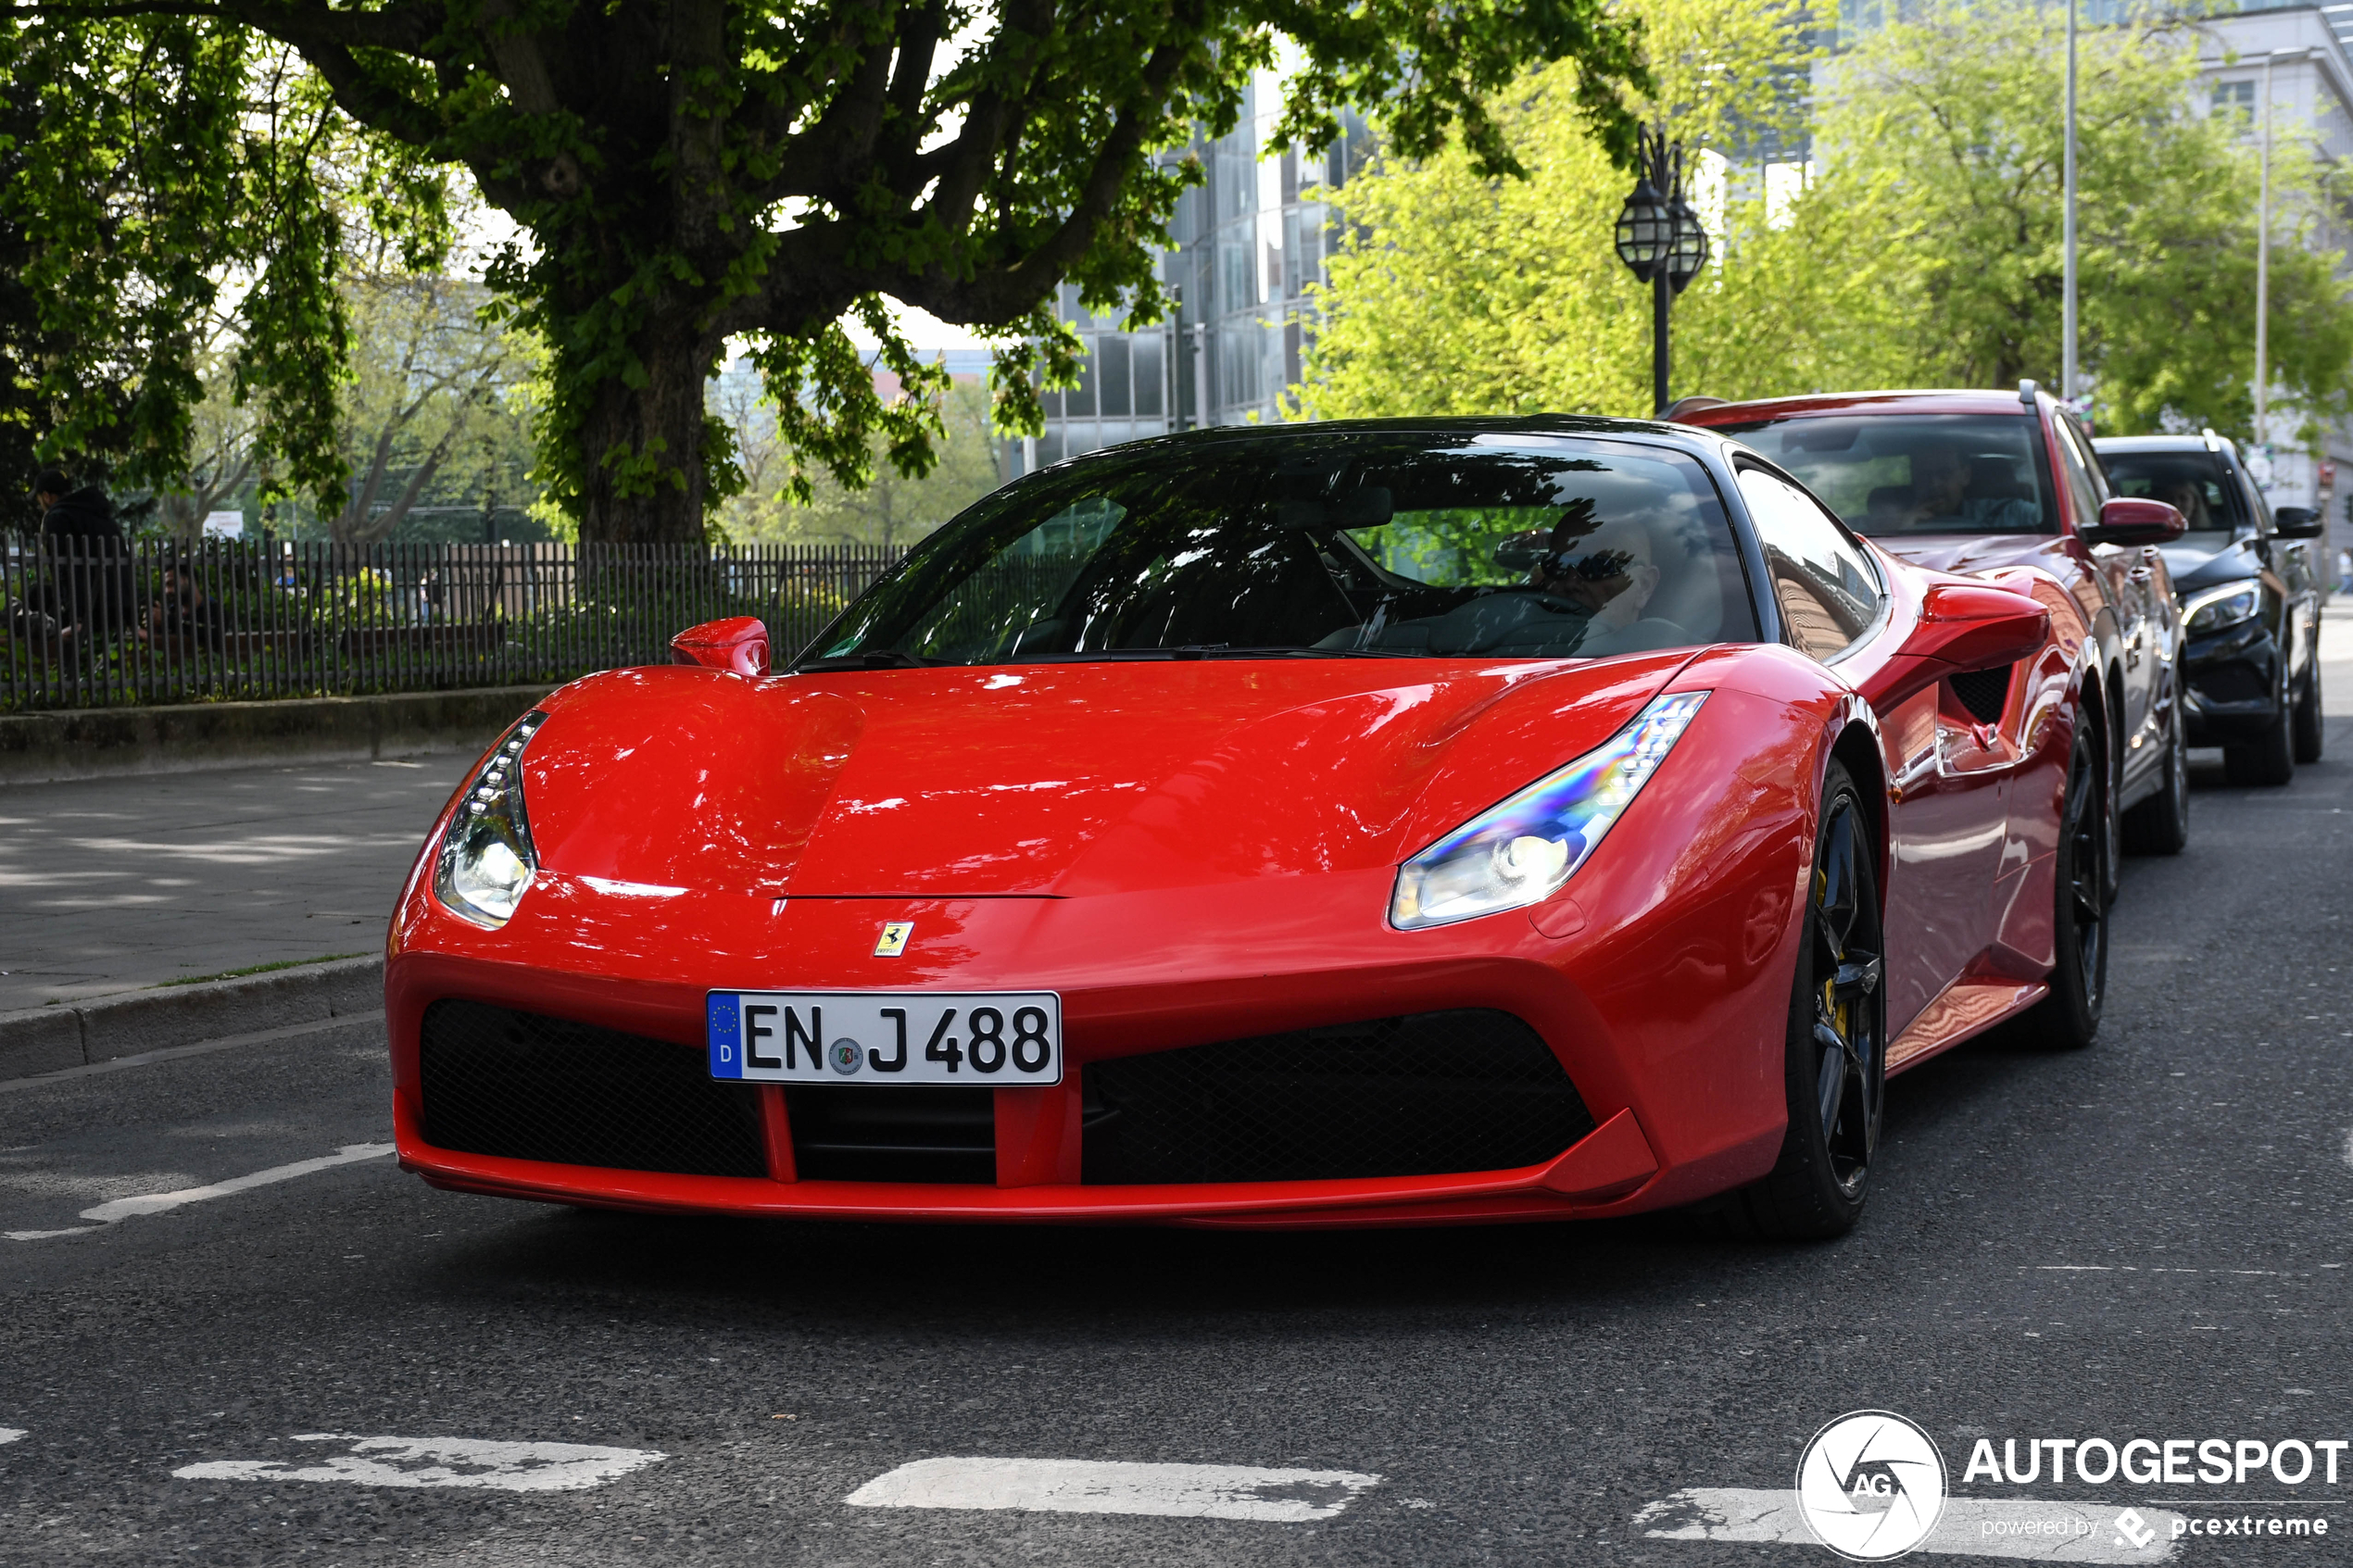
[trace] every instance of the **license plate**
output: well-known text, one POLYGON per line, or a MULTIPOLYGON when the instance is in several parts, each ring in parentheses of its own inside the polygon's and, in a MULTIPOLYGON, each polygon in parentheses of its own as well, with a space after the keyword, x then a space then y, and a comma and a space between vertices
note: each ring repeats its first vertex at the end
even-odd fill
POLYGON ((1051 1085, 1062 1081, 1061 1000, 1056 993, 713 992, 707 996, 707 1042, 710 1074, 718 1079, 774 1083, 1000 1086, 1051 1085))

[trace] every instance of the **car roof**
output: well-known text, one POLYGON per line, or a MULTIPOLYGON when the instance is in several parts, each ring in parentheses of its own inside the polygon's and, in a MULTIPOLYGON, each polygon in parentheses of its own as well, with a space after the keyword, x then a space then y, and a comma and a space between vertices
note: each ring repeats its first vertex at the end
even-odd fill
POLYGON ((1707 426, 1755 422, 1832 414, 1965 413, 2032 417, 2036 410, 2021 402, 2017 393, 1977 389, 1918 389, 1810 395, 1715 405, 1688 411, 1680 418, 1686 422, 1707 426))
POLYGON ((1315 440, 1353 433, 1444 434, 1451 433, 1521 434, 1632 438, 1692 452, 1720 452, 1732 439, 1679 422, 1557 414, 1517 417, 1469 416, 1313 420, 1290 424, 1206 427, 1152 436, 1063 459, 1064 463, 1076 463, 1106 453, 1133 454, 1151 448, 1194 448, 1276 439, 1315 440))
POLYGON ((2102 453, 2228 451, 2229 442, 2220 437, 2209 438, 2202 434, 2152 434, 2147 435, 2099 437, 2095 440, 2095 448, 2102 453))

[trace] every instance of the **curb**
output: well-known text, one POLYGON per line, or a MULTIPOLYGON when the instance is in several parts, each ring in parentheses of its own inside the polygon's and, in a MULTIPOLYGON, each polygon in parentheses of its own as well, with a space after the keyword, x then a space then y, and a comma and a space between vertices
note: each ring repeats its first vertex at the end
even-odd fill
POLYGON ((220 1038, 383 1010, 383 959, 370 956, 198 985, 156 988, 80 1003, 0 1013, 0 1079, 19 1078, 220 1038))
POLYGON ((447 752, 480 751, 551 689, 534 685, 339 697, 193 703, 0 714, 0 784, 29 784, 289 763, 371 760, 447 752))

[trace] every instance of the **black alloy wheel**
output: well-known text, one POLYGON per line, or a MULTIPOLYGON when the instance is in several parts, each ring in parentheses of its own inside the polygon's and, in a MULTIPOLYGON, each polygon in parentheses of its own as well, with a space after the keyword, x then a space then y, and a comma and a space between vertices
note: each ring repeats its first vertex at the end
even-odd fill
POLYGON ((2322 759, 2324 739, 2320 660, 2316 646, 2307 667, 2307 674, 2295 708, 2293 725, 2293 759, 2299 764, 2318 763, 2322 759))
POLYGON ((2225 747, 2225 772, 2228 783, 2235 786, 2277 787, 2293 781, 2296 759, 2293 734, 2294 720, 2293 696, 2283 671, 2273 717, 2264 731, 2252 739, 2225 747))
POLYGON ((2105 813, 2106 777, 2089 736, 2079 728, 2071 750, 2066 792, 2061 803, 2059 841, 2055 868, 2055 964, 2047 978, 2050 993, 2020 1021, 2030 1042, 2052 1049, 2080 1049, 2094 1042, 2102 1014, 2108 945, 2106 898, 2108 838, 2098 826, 2105 813))
POLYGON ((2188 765, 2184 721, 2177 697, 2166 735, 2162 784, 2158 793, 2124 812, 2121 823, 2121 841, 2124 853, 2138 855, 2177 855, 2186 847, 2189 834, 2188 765))
POLYGON ((1843 766, 1834 762, 1828 769, 1786 1039, 1786 1086, 1789 1119, 1780 1158, 1768 1177, 1727 1197, 1718 1211, 1736 1232, 1780 1239, 1821 1239, 1846 1233, 1862 1214, 1882 1114, 1886 1049, 1881 911, 1876 878, 1877 852, 1861 797, 1843 766))

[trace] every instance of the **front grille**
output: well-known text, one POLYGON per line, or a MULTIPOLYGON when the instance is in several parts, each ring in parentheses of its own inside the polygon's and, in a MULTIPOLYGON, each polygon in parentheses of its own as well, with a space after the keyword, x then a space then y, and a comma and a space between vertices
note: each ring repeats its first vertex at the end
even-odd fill
POLYGON ((2208 702, 2228 704, 2249 703, 2265 700, 2271 694, 2270 684, 2258 670, 2245 662, 2233 662, 2198 670, 2193 677, 2193 684, 2199 696, 2208 702))
POLYGON ((422 1022, 420 1060, 423 1135, 430 1145, 452 1151, 618 1169, 704 1175, 766 1176, 767 1169, 754 1089, 711 1081, 703 1052, 669 1042, 466 1000, 433 1002, 422 1022))
POLYGON ((1998 721, 2005 710, 2013 666, 2006 664, 1994 669, 1957 673, 1949 678, 1955 693, 1966 710, 1981 723, 1991 724, 1998 721))
POLYGON ((1594 1129, 1594 1122, 1569 1078, 1541 1037, 1521 1020, 1497 1010, 1459 1009, 1204 1045, 1092 1063, 1084 1068, 1083 1179, 1089 1184, 1195 1183, 1423 1175, 1511 1169, 1548 1161, 1594 1129))
POLYGON ((787 1115, 792 1128, 797 1175, 803 1180, 993 1184, 996 1179, 993 1091, 988 1088, 824 1086, 786 1088, 787 1115))

